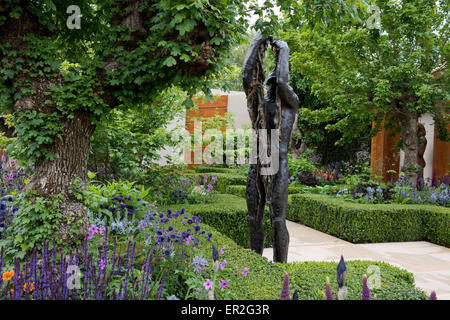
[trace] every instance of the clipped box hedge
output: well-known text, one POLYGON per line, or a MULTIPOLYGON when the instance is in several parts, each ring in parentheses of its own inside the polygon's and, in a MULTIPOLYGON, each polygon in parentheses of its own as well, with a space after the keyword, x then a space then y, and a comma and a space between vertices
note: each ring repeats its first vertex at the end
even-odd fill
MULTIPOLYGON (((203 223, 210 225, 222 233, 233 239, 236 243, 245 248, 250 248, 248 220, 248 214, 246 200, 241 197, 225 194, 215 194, 211 203, 203 204, 182 204, 163 206, 159 208, 165 212, 167 209, 176 210, 183 208, 191 215, 200 216, 203 223)), ((271 247, 271 227, 270 216, 266 207, 264 226, 266 236, 265 241, 265 247, 271 247)))
POLYGON ((204 175, 217 177, 217 181, 215 189, 218 193, 225 194, 227 190, 227 187, 231 185, 243 185, 245 186, 247 181, 247 177, 242 175, 236 174, 213 172, 206 172, 204 173, 185 173, 184 176, 190 178, 191 178, 195 175, 200 177, 204 175))
POLYGON ((195 172, 200 173, 205 173, 209 174, 216 173, 237 174, 235 169, 232 168, 207 166, 198 166, 194 168, 195 172))
MULTIPOLYGON (((202 222, 201 226, 207 233, 211 232, 213 236, 210 242, 200 237, 200 250, 208 260, 210 266, 212 266, 212 254, 211 245, 214 244, 218 248, 226 247, 223 254, 219 255, 219 261, 227 260, 226 269, 230 271, 229 275, 236 274, 237 278, 230 276, 228 289, 234 293, 233 299, 246 300, 279 299, 281 291, 284 274, 289 272, 290 278, 290 291, 291 297, 294 290, 298 290, 299 300, 320 300, 325 289, 326 277, 329 276, 333 294, 337 291, 336 271, 337 263, 329 262, 295 262, 284 264, 271 262, 264 257, 250 250, 242 247, 235 242, 236 238, 226 236, 213 227, 202 222), (248 275, 244 279, 241 275, 244 268, 248 268, 248 275)), ((354 260, 356 261, 346 261, 347 271, 347 281, 348 291, 347 300, 361 300, 362 281, 363 275, 368 273, 369 266, 379 266, 382 279, 380 288, 371 290, 371 295, 376 294, 379 300, 423 300, 428 299, 424 292, 414 286, 414 278, 411 272, 380 262, 354 260)), ((185 210, 190 216, 198 214, 189 207, 185 210)), ((236 198, 232 197, 219 197, 218 201, 236 198)))
POLYGON ((290 195, 287 218, 291 221, 297 222, 326 233, 354 243, 398 242, 426 240, 443 246, 450 247, 450 239, 449 235, 450 225, 450 208, 427 205, 381 204, 362 204, 345 201, 331 196, 315 194, 295 194, 290 195))
MULTIPOLYGON (((226 192, 227 194, 231 194, 242 197, 246 198, 246 185, 229 185, 228 187, 227 185, 226 192)), ((297 187, 289 187, 288 191, 290 195, 291 194, 301 193, 302 189, 303 188, 297 187)))

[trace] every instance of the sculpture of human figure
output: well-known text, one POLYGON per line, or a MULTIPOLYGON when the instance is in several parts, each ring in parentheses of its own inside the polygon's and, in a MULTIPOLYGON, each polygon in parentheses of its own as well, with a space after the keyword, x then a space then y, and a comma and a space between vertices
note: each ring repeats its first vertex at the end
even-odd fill
POLYGON ((287 262, 289 239, 289 235, 286 225, 286 217, 288 194, 289 173, 287 153, 294 121, 299 105, 299 99, 289 84, 289 49, 286 43, 282 41, 274 41, 271 36, 264 39, 259 32, 251 43, 243 68, 243 84, 247 99, 247 105, 254 130, 263 129, 279 129, 279 169, 274 175, 267 177, 261 175, 261 166, 259 162, 250 164, 247 182, 246 192, 247 206, 249 214, 250 246, 253 251, 263 254, 265 236, 263 226, 265 204, 269 204, 272 227, 273 262, 287 262), (264 73, 262 61, 269 43, 275 51, 276 61, 276 68, 269 73, 267 81, 267 93, 264 97, 263 89, 264 73))

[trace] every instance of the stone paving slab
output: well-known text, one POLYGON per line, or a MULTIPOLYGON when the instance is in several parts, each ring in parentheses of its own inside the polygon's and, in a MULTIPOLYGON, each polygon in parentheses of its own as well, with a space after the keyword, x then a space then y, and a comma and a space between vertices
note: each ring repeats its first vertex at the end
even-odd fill
MULTIPOLYGON (((299 261, 321 261, 338 262, 342 254, 347 261, 356 260, 381 261, 407 270, 414 275, 416 286, 427 292, 435 291, 439 300, 450 300, 450 249, 424 241, 364 244, 353 244, 297 223, 287 221, 290 238, 288 262, 299 261)), ((273 256, 273 248, 265 248, 263 255, 271 261, 273 256)))

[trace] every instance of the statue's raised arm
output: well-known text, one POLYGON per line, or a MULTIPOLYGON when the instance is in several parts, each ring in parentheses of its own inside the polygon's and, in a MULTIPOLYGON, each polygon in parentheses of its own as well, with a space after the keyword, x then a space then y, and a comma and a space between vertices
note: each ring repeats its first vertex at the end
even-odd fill
POLYGON ((264 77, 264 71, 262 65, 262 61, 269 42, 270 38, 263 39, 261 34, 262 33, 258 32, 251 44, 246 56, 243 67, 242 72, 243 84, 244 90, 247 96, 249 95, 251 91, 254 87, 258 85, 259 79, 263 84, 264 78, 260 79, 261 76, 264 77))
POLYGON ((286 106, 297 109, 299 105, 299 100, 297 96, 292 88, 289 84, 289 48, 285 41, 277 40, 272 43, 272 46, 276 49, 277 53, 276 70, 276 82, 279 96, 286 106))

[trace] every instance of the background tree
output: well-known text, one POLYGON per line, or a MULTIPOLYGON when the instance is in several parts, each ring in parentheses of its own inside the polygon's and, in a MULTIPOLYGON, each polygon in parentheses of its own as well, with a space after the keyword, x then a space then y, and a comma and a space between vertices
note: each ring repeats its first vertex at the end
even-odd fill
MULTIPOLYGON (((343 16, 342 23, 325 28, 310 27, 288 19, 285 37, 292 51, 292 66, 314 83, 312 87, 314 92, 326 99, 332 108, 328 113, 343 112, 347 115, 328 128, 341 131, 344 139, 354 140, 367 130, 367 121, 375 120, 376 124, 372 134, 379 130, 383 118, 385 127, 398 127, 403 141, 402 149, 405 153, 403 171, 409 174, 410 181, 415 182, 418 169, 417 160, 418 141, 417 136, 417 120, 424 112, 432 112, 439 128, 446 128, 442 124, 446 116, 435 104, 449 99, 448 81, 448 70, 443 71, 438 78, 432 71, 438 67, 447 64, 449 55, 448 30, 448 1, 421 0, 413 1, 389 1, 382 0, 371 2, 380 8, 381 28, 368 29, 366 22, 372 13, 362 10, 356 16, 360 23, 354 23, 343 16)), ((441 139, 446 138, 447 130, 441 130, 441 139)))
POLYGON ((362 135, 355 139, 343 139, 343 133, 337 130, 328 130, 335 124, 349 115, 345 109, 330 107, 329 103, 322 97, 321 100, 312 90, 313 82, 303 75, 297 70, 291 70, 290 75, 290 82, 299 98, 300 104, 298 119, 298 129, 301 134, 299 150, 303 152, 308 149, 320 157, 321 164, 326 165, 337 162, 353 160, 356 152, 363 151, 370 152, 370 130, 371 124, 370 120, 366 121, 366 130, 362 135))
POLYGON ((89 171, 98 172, 97 179, 110 179, 119 178, 134 181, 140 184, 147 184, 151 179, 149 175, 155 165, 155 161, 160 159, 159 151, 172 143, 170 136, 171 132, 166 129, 168 123, 177 116, 184 116, 185 107, 181 104, 186 98, 186 94, 176 86, 162 91, 150 105, 145 104, 140 108, 131 108, 127 110, 112 110, 108 115, 106 120, 98 124, 91 141, 91 150, 88 165, 89 171))

